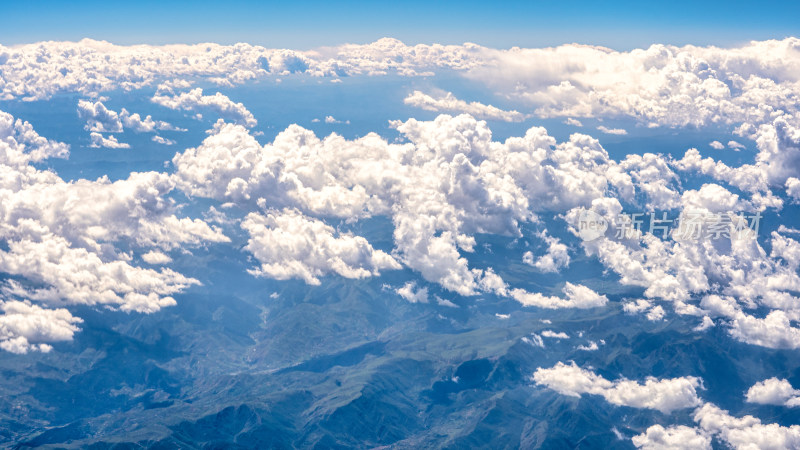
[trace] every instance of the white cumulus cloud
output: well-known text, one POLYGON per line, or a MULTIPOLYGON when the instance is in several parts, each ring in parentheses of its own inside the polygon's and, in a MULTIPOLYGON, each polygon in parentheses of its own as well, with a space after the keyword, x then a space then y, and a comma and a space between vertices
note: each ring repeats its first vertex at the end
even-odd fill
POLYGON ((648 428, 645 432, 632 438, 632 441, 635 446, 644 450, 708 450, 712 449, 710 436, 702 431, 695 428, 681 425, 666 428, 660 425, 655 425, 648 428))
POLYGON ((416 282, 407 282, 401 287, 396 289, 396 293, 406 300, 412 303, 428 303, 429 301, 428 292, 427 288, 421 287, 417 287, 416 282))
POLYGON ((257 125, 257 121, 249 110, 241 103, 234 102, 226 96, 218 92, 213 95, 203 95, 203 90, 199 87, 186 92, 182 92, 177 95, 170 90, 156 93, 151 100, 155 103, 170 109, 194 112, 206 110, 212 111, 221 117, 246 126, 251 128, 257 125))
POLYGON ((788 380, 773 377, 757 383, 750 388, 745 394, 747 402, 752 403, 776 405, 782 405, 792 407, 800 406, 800 390, 794 389, 788 380))
POLYGON ((254 274, 283 280, 293 278, 299 278, 310 284, 320 285, 319 278, 330 273, 335 273, 347 278, 361 278, 379 275, 380 270, 400 269, 400 265, 392 256, 380 250, 376 250, 362 237, 338 232, 332 227, 317 219, 305 216, 296 210, 287 209, 282 211, 272 210, 264 214, 250 213, 240 225, 247 231, 250 237, 245 249, 252 253, 261 265, 250 272, 254 274))
POLYGON ((3 312, 0 316, 0 349, 19 354, 35 351, 49 352, 52 348, 49 343, 67 341, 72 341, 75 332, 79 331, 78 324, 83 320, 73 316, 65 309, 46 309, 28 302, 14 301, 0 301, 0 308, 3 312))
POLYGON ((466 113, 480 119, 495 120, 510 122, 520 122, 526 119, 525 115, 517 111, 507 111, 490 105, 486 105, 479 102, 468 102, 458 99, 450 92, 435 97, 416 90, 404 99, 405 104, 430 111, 456 113, 466 113))
POLYGON ((91 142, 90 147, 97 148, 104 147, 102 148, 121 149, 126 149, 131 148, 129 144, 118 141, 116 137, 112 135, 105 137, 101 134, 97 132, 92 132, 90 135, 91 142))
POLYGON ((525 306, 534 306, 547 309, 574 308, 591 308, 603 306, 608 302, 607 296, 599 294, 587 287, 566 282, 565 286, 563 290, 565 298, 550 296, 546 296, 539 293, 533 293, 518 289, 511 290, 510 296, 525 306))
POLYGON ((563 395, 578 397, 584 394, 600 395, 612 404, 637 408, 646 408, 658 410, 664 413, 669 413, 675 410, 698 406, 701 402, 696 391, 700 386, 700 379, 693 377, 686 377, 666 379, 647 378, 643 384, 632 380, 621 379, 614 381, 610 381, 590 371, 580 368, 573 362, 566 364, 560 362, 551 368, 540 368, 536 370, 532 377, 536 384, 543 385, 563 395))

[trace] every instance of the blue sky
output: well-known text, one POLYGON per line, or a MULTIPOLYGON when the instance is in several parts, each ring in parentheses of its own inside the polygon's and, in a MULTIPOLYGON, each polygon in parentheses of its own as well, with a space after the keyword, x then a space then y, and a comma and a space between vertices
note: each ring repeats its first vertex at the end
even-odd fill
POLYGON ((207 41, 230 43, 242 41, 272 47, 309 48, 348 42, 365 43, 386 36, 396 37, 407 43, 460 43, 469 41, 495 47, 525 46, 534 47, 576 42, 626 49, 660 43, 731 46, 755 39, 781 38, 800 34, 800 3, 787 1, 741 2, 737 1, 697 3, 683 0, 657 3, 635 2, 515 1, 499 4, 482 1, 436 2, 412 1, 387 3, 302 1, 281 3, 248 1, 210 2, 109 2, 105 1, 63 2, 45 1, 3 2, 0 8, 0 44, 9 45, 47 40, 78 40, 86 36, 122 44, 141 43, 189 43, 207 41))

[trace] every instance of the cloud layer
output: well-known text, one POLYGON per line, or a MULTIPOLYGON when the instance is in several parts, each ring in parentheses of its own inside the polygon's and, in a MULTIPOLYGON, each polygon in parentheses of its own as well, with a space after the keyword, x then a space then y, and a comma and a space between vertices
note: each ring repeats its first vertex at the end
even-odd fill
POLYGON ((68 146, 41 137, 27 124, 0 111, 0 240, 5 244, 0 250, 0 272, 16 276, 0 283, 0 298, 4 299, 2 347, 19 354, 29 350, 48 350, 47 342, 70 340, 80 319, 72 317, 66 309, 48 309, 49 305, 101 305, 126 311, 153 312, 176 303, 171 295, 200 282, 166 268, 157 270, 135 266, 130 255, 116 248, 115 243, 124 243, 126 248, 171 250, 179 246, 190 246, 213 242, 227 242, 229 238, 200 220, 176 216, 177 206, 167 195, 175 186, 168 175, 156 173, 132 173, 127 179, 111 182, 106 178, 65 182, 53 172, 35 168, 32 164, 53 157, 67 157, 68 146), (36 301, 36 305, 15 300, 36 301))
MULTIPOLYGON (((451 70, 544 117, 585 118, 630 117, 647 126, 701 126, 718 123, 757 126, 785 113, 797 113, 796 97, 800 91, 800 41, 795 38, 750 43, 736 48, 655 45, 622 53, 605 48, 572 44, 551 48, 498 50, 474 45, 408 45, 387 37, 367 45, 350 45, 304 52, 239 44, 228 46, 212 44, 155 46, 116 46, 105 42, 85 40, 76 43, 47 42, 10 48, 0 46, 3 62, 0 66, 0 96, 7 98, 43 99, 59 92, 76 92, 89 95, 120 88, 130 90, 156 84, 165 80, 200 77, 214 83, 227 86, 278 75, 301 74, 315 77, 378 76, 391 73, 407 76, 430 75, 442 70, 451 70)), ((409 97, 411 103, 431 109, 463 112, 506 120, 519 120, 518 113, 501 111, 489 106, 459 100, 449 95, 439 98, 416 92, 409 97)), ((202 95, 192 93, 170 100, 178 105, 196 102, 202 95)), ((200 101, 225 108, 214 98, 200 101)))

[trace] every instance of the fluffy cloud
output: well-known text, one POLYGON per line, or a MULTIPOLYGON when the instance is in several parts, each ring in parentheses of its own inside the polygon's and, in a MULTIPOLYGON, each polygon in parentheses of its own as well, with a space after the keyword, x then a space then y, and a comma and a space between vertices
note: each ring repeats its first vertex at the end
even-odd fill
POLYGON ((517 122, 524 121, 527 116, 517 111, 506 111, 490 105, 486 105, 478 102, 468 102, 456 98, 452 93, 448 92, 443 95, 436 97, 429 95, 417 90, 404 99, 404 103, 415 107, 430 111, 440 112, 461 113, 466 113, 480 119, 495 120, 510 122, 517 122))
POLYGON ((563 292, 566 298, 562 298, 553 296, 546 296, 539 293, 533 293, 518 289, 514 289, 510 291, 510 296, 521 303, 525 306, 534 306, 547 309, 574 308, 591 308, 603 306, 608 302, 607 296, 599 294, 587 287, 566 282, 563 292))
POLYGON ((428 292, 427 288, 422 287, 418 288, 414 282, 408 282, 401 287, 396 289, 396 293, 406 300, 412 303, 428 303, 429 299, 428 296, 428 292))
POLYGON ((783 115, 774 120, 761 125, 753 135, 759 151, 756 157, 756 164, 762 167, 766 174, 768 180, 772 186, 784 186, 789 178, 800 176, 800 126, 798 117, 783 115))
POLYGON ((104 261, 96 254, 81 248, 72 248, 64 238, 36 229, 37 238, 23 238, 9 242, 9 251, 0 251, 0 271, 22 276, 36 283, 45 284, 45 288, 27 287, 11 281, 7 292, 44 302, 57 302, 62 299, 76 304, 119 306, 123 311, 154 312, 163 307, 175 305, 175 300, 170 295, 199 282, 168 269, 157 271, 135 267, 122 260, 104 261))
POLYGON ((120 113, 120 118, 125 129, 130 129, 136 132, 172 131, 186 131, 185 129, 181 129, 163 121, 156 121, 148 114, 143 120, 138 113, 130 113, 123 107, 120 113))
POLYGON ((482 82, 499 93, 535 106, 538 116, 555 117, 593 117, 628 116, 648 125, 682 126, 691 125, 701 126, 716 123, 765 123, 780 111, 797 111, 797 106, 792 99, 797 95, 798 71, 798 39, 790 38, 782 41, 753 42, 739 48, 727 49, 709 47, 653 45, 649 48, 620 52, 593 46, 567 45, 544 49, 485 50, 481 55, 484 64, 473 65, 466 73, 467 77, 482 82))
POLYGON ((247 231, 250 237, 245 249, 252 253, 261 264, 259 268, 251 270, 254 275, 265 276, 282 280, 293 278, 300 278, 310 284, 320 285, 319 278, 333 272, 347 278, 361 278, 378 275, 380 270, 401 268, 400 264, 387 253, 375 249, 362 237, 337 232, 334 228, 319 220, 304 216, 296 210, 285 209, 281 211, 269 211, 265 214, 250 213, 240 225, 247 231))
POLYGON ((651 302, 644 299, 639 299, 635 301, 629 302, 623 304, 623 311, 629 314, 635 314, 644 313, 647 319, 651 321, 657 321, 662 319, 666 314, 662 306, 658 305, 653 306, 651 302))
MULTIPOLYGON (((800 330, 791 324, 799 315, 796 298, 792 295, 800 286, 800 282, 794 261, 799 257, 794 241, 773 233, 773 253, 770 257, 750 233, 734 233, 720 240, 658 237, 646 230, 639 239, 618 239, 614 237, 621 206, 615 198, 594 201, 592 211, 609 219, 610 225, 605 236, 582 244, 587 254, 597 256, 604 265, 620 275, 622 284, 641 286, 645 289, 645 297, 672 300, 676 313, 702 316, 723 317, 732 337, 749 343, 774 348, 797 348, 800 344, 800 330), (747 311, 757 306, 766 307, 764 315, 754 315, 747 311), (698 297, 703 299, 699 306, 689 302, 698 297)), ((693 211, 708 214, 714 211, 753 209, 753 205, 720 186, 707 184, 698 190, 686 190, 681 197, 682 216, 693 211)), ((648 303, 625 306, 629 311, 649 309, 648 303)), ((650 319, 663 318, 664 310, 651 310, 650 319)), ((568 222, 575 223, 579 210, 567 214, 568 222)), ((714 324, 708 319, 698 332, 714 324)), ((733 222, 737 216, 729 216, 733 222)))
MULTIPOLYGON (((638 447, 648 449, 687 448, 710 448, 711 439, 714 435, 734 449, 774 449, 797 448, 800 444, 800 426, 794 425, 786 427, 775 424, 764 424, 754 416, 735 417, 711 403, 703 403, 697 395, 697 388, 702 386, 700 380, 694 377, 685 377, 659 380, 651 377, 643 384, 623 379, 612 382, 590 371, 580 368, 573 362, 566 364, 559 362, 554 367, 537 369, 532 378, 537 384, 545 386, 563 395, 578 397, 584 394, 600 395, 611 404, 630 407, 655 409, 667 414, 680 409, 696 407, 693 417, 698 426, 694 428, 681 425, 665 428, 660 425, 651 426, 645 433, 633 437, 632 442, 638 447)), ((767 397, 773 399, 784 394, 785 386, 779 387, 776 395, 774 386, 767 387, 756 385, 759 398, 767 397)))
MULTIPOLYGON (((560 143, 539 126, 503 141, 494 140, 487 124, 467 115, 391 123, 401 137, 393 142, 374 134, 351 140, 335 134, 322 138, 299 126, 290 126, 267 145, 260 145, 248 130, 257 123, 245 106, 222 95, 208 95, 180 80, 164 84, 152 99, 165 107, 198 113, 209 111, 237 124, 218 122, 201 145, 174 156, 175 174, 133 174, 126 179, 64 182, 54 173, 37 169, 32 163, 68 154, 68 147, 37 135, 29 125, 0 112, 0 268, 22 281, 3 281, 1 295, 34 301, 24 313, 64 331, 77 322, 41 310, 63 304, 103 305, 128 311, 151 312, 174 303, 173 295, 199 282, 166 268, 151 267, 168 263, 171 249, 228 241, 221 231, 202 220, 183 217, 170 195, 176 187, 193 197, 209 197, 247 216, 241 225, 249 235, 248 250, 258 262, 253 274, 319 283, 322 276, 368 277, 404 264, 428 281, 463 295, 490 293, 514 298, 524 305, 545 308, 588 308, 606 305, 609 299, 584 285, 567 283, 561 297, 515 289, 490 268, 472 268, 466 257, 476 247, 476 236, 486 233, 520 238, 522 224, 543 213, 571 218, 586 208, 604 215, 632 205, 659 210, 752 211, 783 207, 773 190, 785 189, 789 197, 800 199, 800 127, 797 120, 798 40, 752 43, 737 49, 658 46, 627 52, 573 45, 547 49, 490 50, 477 46, 406 46, 394 40, 303 53, 244 46, 121 47, 99 42, 49 43, 0 50, 7 58, 0 68, 0 90, 4 98, 43 98, 63 90, 90 94, 117 88, 134 89, 174 77, 204 78, 225 85, 277 74, 303 72, 311 76, 377 75, 393 71, 406 76, 450 68, 488 85, 522 111, 536 110, 540 116, 568 118, 569 125, 582 126, 578 119, 629 115, 644 125, 672 126, 744 123, 736 132, 759 151, 754 162, 733 167, 691 149, 679 160, 652 154, 630 155, 616 163, 596 139, 579 133, 560 143), (372 247, 364 238, 336 230, 322 220, 356 219, 387 216, 393 225, 394 248, 390 254, 372 247), (684 189, 674 171, 700 173, 717 180, 695 189, 684 189)), ((668 303, 656 305, 655 299, 671 301, 676 312, 703 318, 699 331, 719 323, 738 341, 775 348, 799 348, 798 303, 800 243, 774 233, 767 253, 758 241, 693 242, 662 238, 647 232, 640 240, 612 240, 608 235, 583 244, 584 251, 620 277, 622 283, 642 287, 646 298, 623 306, 626 312, 642 312, 649 320, 662 320, 668 303)), ((77 107, 95 146, 125 148, 110 132, 172 130, 171 125, 126 111, 110 111, 101 101, 80 101, 77 107)), ((414 91, 405 103, 432 110, 466 111, 478 117, 518 122, 526 115, 456 98, 448 93, 437 97, 414 91)), ((565 243, 548 235, 544 255, 525 254, 524 260, 542 272, 556 272, 571 262, 565 243)), ((15 327, 0 339, 6 349, 43 350, 58 338, 27 335, 15 327)), ((675 427, 647 430, 641 442, 667 443, 696 430, 675 427)), ((408 301, 429 301, 426 289, 407 283, 396 292, 408 301)), ((601 132, 624 132, 599 126, 601 132)), ((171 143, 154 135, 154 142, 171 143)))
MULTIPOLYGON (((367 45, 348 45, 305 52, 239 44, 227 46, 213 44, 125 47, 87 39, 80 42, 47 42, 10 48, 0 46, 0 54, 6 55, 0 67, 0 98, 44 99, 60 91, 93 94, 114 89, 136 89, 170 79, 201 78, 227 87, 260 78, 293 73, 334 77, 396 73, 405 76, 429 75, 444 70, 452 70, 527 108, 534 108, 538 116, 567 118, 627 116, 649 126, 675 126, 744 123, 755 128, 783 113, 796 113, 800 65, 798 38, 752 42, 737 48, 655 45, 622 53, 605 48, 572 44, 552 48, 495 50, 472 44, 443 46, 438 44, 408 46, 394 39, 385 38, 367 45)), ((421 104, 434 104, 442 99, 426 99, 413 93, 421 104)), ((472 106, 451 98, 445 102, 459 108, 472 106)))
POLYGON ((642 299, 637 300, 632 302, 628 302, 623 304, 623 309, 626 313, 633 314, 641 313, 647 310, 652 307, 652 302, 642 299))
POLYGON ((4 173, 0 186, 9 187, 23 183, 25 178, 36 177, 39 173, 28 167, 28 163, 37 163, 49 158, 66 158, 69 154, 69 145, 47 139, 37 134, 30 123, 17 119, 7 113, 0 111, 0 151, 0 164, 4 173))
POLYGON ((97 148, 104 147, 102 148, 121 149, 126 149, 131 148, 129 144, 118 141, 116 137, 112 135, 105 137, 101 134, 97 132, 93 132, 90 134, 91 142, 90 147, 97 148))
POLYGON ((770 123, 763 124, 756 130, 751 130, 751 138, 756 140, 759 151, 753 164, 744 164, 738 167, 731 167, 719 161, 715 161, 711 158, 702 159, 696 149, 689 149, 682 159, 674 162, 674 166, 680 170, 698 172, 724 182, 751 195, 749 202, 743 202, 741 206, 762 211, 768 208, 782 209, 784 201, 773 193, 772 189, 785 189, 788 198, 797 199, 800 185, 797 181, 800 174, 800 128, 795 117, 782 115, 770 123))
POLYGON ((112 254, 102 244, 125 238, 140 246, 171 249, 183 244, 198 245, 207 242, 227 242, 228 238, 215 228, 198 219, 180 218, 174 215, 177 207, 176 202, 166 196, 175 188, 169 175, 153 172, 142 173, 133 173, 126 179, 111 182, 104 177, 95 181, 79 180, 68 183, 56 178, 48 182, 39 182, 13 192, 0 193, 0 216, 3 220, 0 233, 31 236, 38 240, 42 233, 51 231, 68 240, 70 244, 86 248, 91 251, 112 254))
POLYGON ((666 414, 670 413, 675 410, 698 406, 701 402, 697 395, 696 390, 700 385, 700 379, 693 377, 686 377, 660 380, 653 378, 649 378, 642 384, 631 380, 621 379, 612 382, 590 371, 580 368, 573 362, 566 364, 560 362, 550 369, 541 368, 536 370, 532 378, 537 384, 545 386, 561 394, 576 397, 586 394, 600 395, 612 404, 637 408, 646 408, 658 410, 666 414))
POLYGON ((635 446, 644 450, 708 450, 712 449, 710 436, 695 428, 680 425, 666 428, 660 425, 655 425, 648 428, 645 433, 633 437, 632 441, 635 446))
POLYGON ((763 166, 749 165, 744 165, 734 168, 730 167, 724 163, 715 160, 711 158, 702 158, 699 152, 695 149, 688 149, 683 158, 675 162, 675 167, 683 171, 695 171, 711 177, 717 180, 724 181, 732 186, 748 192, 766 192, 769 188, 766 171, 763 166))
MULTIPOLYGON (((799 299, 785 292, 771 291, 766 287, 762 287, 761 292, 768 292, 758 299, 761 304, 769 308, 767 314, 763 318, 748 314, 743 310, 743 306, 752 308, 754 302, 746 300, 742 301, 730 296, 708 295, 703 298, 700 305, 710 316, 726 318, 731 336, 739 340, 757 345, 773 348, 800 348, 800 328, 792 326, 792 321, 800 315, 797 306, 799 299)), ((775 283, 783 277, 773 277, 769 282, 775 283)))
POLYGON ((154 265, 159 265, 166 264, 172 261, 172 258, 168 255, 160 251, 156 250, 151 250, 141 255, 143 261, 149 264, 154 265))
POLYGON ((753 164, 744 164, 738 167, 732 167, 711 158, 702 158, 696 149, 689 149, 682 159, 675 162, 674 166, 681 170, 699 172, 753 194, 754 203, 777 208, 782 207, 782 202, 772 195, 771 189, 784 188, 790 197, 795 198, 799 189, 796 181, 800 175, 800 121, 796 116, 781 114, 776 118, 751 129, 748 136, 757 142, 758 152, 753 164))
POLYGON ((153 102, 170 109, 194 112, 206 110, 212 111, 221 117, 249 127, 253 127, 257 125, 257 121, 252 114, 243 104, 234 102, 224 95, 218 92, 213 95, 203 95, 202 88, 196 88, 189 91, 176 94, 170 89, 156 93, 152 98, 153 102))
POLYGON ((800 202, 800 179, 793 177, 788 177, 786 181, 785 186, 787 194, 796 202, 800 202))
POLYGON ((568 339, 569 337, 570 336, 563 332, 555 332, 551 330, 545 330, 541 332, 541 336, 543 337, 559 339, 568 339))
MULTIPOLYGON (((694 149, 676 163, 654 154, 630 155, 616 164, 595 139, 577 133, 561 144, 540 128, 533 127, 523 136, 495 143, 486 124, 466 115, 454 117, 444 115, 427 122, 413 120, 392 123, 404 139, 393 144, 374 134, 350 141, 334 134, 322 139, 295 124, 277 135, 273 142, 262 147, 244 126, 218 122, 202 145, 175 156, 173 181, 189 195, 213 198, 250 211, 259 206, 296 209, 305 216, 339 217, 352 220, 379 215, 389 216, 394 224, 395 257, 428 280, 465 296, 483 292, 512 297, 526 305, 549 308, 602 306, 608 300, 584 286, 568 284, 563 298, 511 288, 492 270, 471 269, 462 253, 473 252, 476 232, 520 236, 519 223, 533 220, 540 211, 565 213, 568 223, 586 206, 603 215, 623 210, 619 200, 644 206, 707 212, 752 211, 775 203, 768 186, 774 157, 764 157, 754 165, 731 168, 709 158, 704 161, 694 149), (745 195, 736 194, 718 184, 708 183, 698 189, 682 191, 672 166, 682 170, 700 169, 745 189, 745 195)), ((622 241, 605 238, 583 244, 585 251, 619 274, 623 283, 645 287, 645 297, 672 300, 678 313, 704 316, 703 310, 686 301, 718 287, 725 294, 778 309, 762 319, 737 310, 727 323, 734 337, 760 345, 793 347, 794 332, 788 321, 795 313, 773 303, 800 284, 800 277, 775 259, 793 260, 793 252, 777 238, 773 258, 766 258, 757 241, 733 238, 730 245, 713 245, 706 241, 666 240, 645 232, 640 240, 622 241)), ((790 127, 779 122, 758 129, 760 155, 777 155, 777 148, 794 145, 790 127)), ((548 254, 535 261, 531 253, 525 259, 547 271, 567 263, 561 243, 549 240, 548 254)), ((651 306, 646 314, 650 320, 661 320, 666 314, 662 306, 651 306)))
MULTIPOLYGON (((332 116, 330 115, 329 115, 325 117, 324 122, 328 124, 339 124, 343 123, 348 124, 351 122, 349 120, 345 121, 338 120, 332 116)), ((319 119, 315 119, 311 121, 314 122, 319 122, 319 119)))
POLYGON ((307 71, 315 76, 336 75, 336 63, 316 60, 313 64, 303 53, 290 50, 272 50, 245 44, 226 46, 214 44, 155 46, 118 46, 105 42, 85 39, 79 42, 45 42, 10 48, 0 46, 0 54, 7 55, 4 64, 0 64, 0 98, 46 99, 59 92, 76 92, 88 95, 116 89, 132 90, 155 84, 163 80, 178 79, 174 87, 186 87, 181 78, 203 77, 212 82, 223 85, 238 84, 265 75, 307 71))
POLYGON ((123 126, 118 113, 114 111, 107 109, 102 102, 92 102, 81 99, 78 103, 78 113, 79 117, 87 122, 85 129, 94 133, 119 133, 123 131, 123 126))
MULTIPOLYGON (((679 192, 680 186, 679 177, 671 168, 669 162, 664 156, 651 153, 645 153, 641 155, 635 154, 628 154, 619 164, 620 169, 631 178, 634 185, 639 191, 640 195, 644 197, 644 207, 648 210, 671 210, 680 206, 680 196, 679 192)), ((620 197, 630 202, 638 193, 628 191, 632 188, 625 186, 620 186, 620 197)))
POLYGON ((177 142, 176 141, 169 139, 167 139, 157 135, 154 135, 151 140, 154 142, 164 145, 173 145, 177 142))
POLYGON ((733 151, 738 151, 746 148, 746 146, 736 141, 732 140, 727 143, 728 148, 735 150, 733 151))
POLYGON ((649 311, 647 312, 646 316, 648 320, 653 321, 658 321, 663 319, 666 314, 662 306, 659 305, 654 307, 649 311))
MULTIPOLYGON (((624 166, 616 164, 594 138, 576 134, 568 142, 558 143, 541 128, 531 128, 524 137, 512 138, 503 143, 493 142, 487 124, 465 115, 455 117, 443 115, 428 123, 415 120, 393 123, 406 142, 390 143, 374 134, 350 141, 334 134, 322 139, 295 124, 278 134, 273 142, 262 147, 243 126, 218 122, 202 145, 174 156, 175 180, 186 193, 234 203, 251 210, 259 200, 272 207, 294 207, 311 214, 354 219, 382 214, 393 218, 396 250, 405 264, 421 273, 425 279, 467 296, 483 290, 506 296, 505 284, 495 274, 470 269, 460 252, 472 252, 476 232, 519 236, 519 223, 532 220, 535 210, 561 210, 586 204, 610 191, 621 192, 632 201, 639 188, 645 201, 660 204, 670 197, 668 183, 655 176, 659 158, 626 161, 624 166)), ((552 253, 554 267, 567 261, 556 242, 552 253)))
POLYGON ((780 309, 771 311, 763 318, 753 316, 736 309, 732 314, 730 322, 730 334, 735 338, 750 343, 771 348, 786 348, 795 349, 800 348, 800 329, 791 325, 790 315, 780 309))
POLYGON ((783 405, 791 407, 795 407, 800 406, 800 390, 794 389, 790 383, 786 380, 773 377, 757 383, 750 388, 746 393, 746 401, 750 403, 777 405, 783 405))
POLYGON ((116 243, 124 243, 123 248, 171 248, 229 241, 221 232, 196 219, 176 217, 176 202, 166 196, 175 187, 168 175, 155 173, 131 174, 129 178, 112 182, 105 178, 65 182, 53 172, 38 169, 30 164, 51 157, 65 157, 69 151, 67 146, 41 138, 29 125, 0 112, 0 237, 4 244, 0 252, 0 272, 12 275, 0 284, 0 298, 23 298, 37 303, 26 306, 10 302, 5 317, 6 329, 3 348, 13 351, 42 350, 48 348, 46 342, 55 342, 77 330, 71 325, 80 321, 63 310, 51 310, 38 305, 102 305, 127 311, 152 312, 175 303, 171 295, 199 282, 168 269, 154 270, 131 265, 131 255, 117 248, 116 243), (26 315, 42 330, 40 334, 24 329, 26 315))
MULTIPOLYGON (((588 344, 584 345, 580 345, 576 347, 577 350, 586 351, 597 351, 599 348, 598 342, 594 341, 589 341, 588 344)), ((605 340, 600 340, 600 344, 605 344, 605 340)))
POLYGON ((800 266, 800 242, 788 237, 783 236, 776 232, 772 232, 771 235, 772 239, 771 244, 772 248, 770 256, 774 258, 780 258, 784 260, 789 267, 796 269, 800 266))
MULTIPOLYGON (((472 251, 475 232, 519 235, 518 223, 531 220, 536 211, 567 211, 568 222, 575 215, 574 205, 591 205, 599 211, 622 211, 618 200, 604 196, 613 195, 648 205, 714 212, 756 208, 755 204, 721 186, 709 183, 696 190, 680 191, 678 180, 668 161, 656 154, 630 155, 619 163, 613 162, 595 140, 583 135, 573 135, 568 142, 558 143, 539 128, 531 128, 523 138, 509 138, 505 143, 493 142, 487 126, 468 116, 441 116, 430 123, 411 120, 394 124, 407 141, 393 144, 373 134, 351 141, 334 134, 322 139, 301 127, 291 126, 264 147, 243 127, 219 122, 202 145, 174 157, 176 183, 188 193, 234 203, 249 210, 262 200, 266 206, 299 208, 304 214, 351 218, 387 215, 393 219, 397 258, 429 280, 466 296, 481 291, 512 296, 525 304, 547 307, 586 307, 604 304, 599 294, 581 296, 575 291, 565 299, 511 289, 494 272, 470 269, 462 253, 472 251)), ((623 242, 605 238, 583 244, 585 250, 622 276, 623 283, 643 286, 647 297, 672 300, 681 313, 703 315, 703 311, 685 301, 718 285, 727 294, 765 303, 781 297, 774 294, 800 286, 800 279, 773 259, 765 258, 757 242, 737 239, 728 246, 716 246, 706 242, 668 241, 646 232, 639 242, 623 242)), ((747 315, 731 317, 732 334, 748 342, 786 347, 793 333, 777 313, 762 319, 747 315), (790 334, 783 338, 771 335, 769 329, 790 334)), ((766 177, 744 178, 730 177, 752 187, 751 192, 768 192, 766 177)), ((648 308, 648 318, 659 321, 665 314, 662 306, 648 308)), ((679 165, 708 165, 688 152, 679 165)), ((726 168, 709 159, 712 169, 724 174, 726 168)))
POLYGON ((683 193, 682 198, 682 202, 685 210, 692 211, 707 211, 716 213, 725 212, 733 212, 745 210, 747 206, 741 203, 738 195, 731 192, 723 187, 716 184, 703 184, 699 190, 688 190, 683 193))
POLYGON ((79 318, 74 317, 65 309, 45 309, 27 302, 15 301, 0 301, 0 309, 3 313, 0 317, 0 349, 19 354, 23 354, 29 351, 36 351, 49 352, 52 348, 48 343, 63 341, 71 341, 75 332, 79 331, 77 324, 83 321, 79 318))
POLYGON ((625 129, 613 128, 609 128, 601 125, 597 127, 598 130, 606 134, 617 135, 626 135, 628 134, 626 130, 625 129))
POLYGON ((694 331, 701 332, 699 331, 704 331, 710 328, 715 326, 715 324, 713 320, 708 316, 703 316, 703 318, 701 322, 698 326, 694 328, 694 331))
MULTIPOLYGON (((162 121, 155 121, 148 115, 143 120, 139 114, 132 114, 123 108, 120 113, 110 110, 100 101, 94 102, 80 100, 78 104, 78 115, 87 122, 85 128, 90 131, 91 147, 97 148, 101 147, 105 148, 120 149, 130 148, 130 144, 119 142, 115 136, 104 137, 101 133, 120 133, 126 129, 130 129, 136 132, 152 132, 156 130, 165 130, 184 131, 162 121)), ((152 141, 170 146, 176 142, 159 136, 153 136, 152 141)))
POLYGON ((523 261, 543 272, 557 272, 561 269, 568 266, 570 262, 570 258, 567 246, 563 244, 560 240, 554 237, 543 234, 542 237, 548 245, 547 252, 538 258, 534 259, 532 252, 526 252, 523 256, 523 261))
POLYGON ((796 425, 786 427, 775 424, 764 424, 758 419, 750 415, 739 418, 733 417, 726 411, 710 403, 706 403, 695 412, 694 420, 699 423, 701 429, 706 432, 717 435, 734 449, 758 449, 775 450, 800 447, 800 426, 796 425))

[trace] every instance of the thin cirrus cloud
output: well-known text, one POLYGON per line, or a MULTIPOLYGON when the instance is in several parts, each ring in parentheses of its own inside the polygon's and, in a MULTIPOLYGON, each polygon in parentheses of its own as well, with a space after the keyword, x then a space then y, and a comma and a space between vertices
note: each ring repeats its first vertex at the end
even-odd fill
POLYGON ((602 125, 597 127, 598 130, 606 134, 617 135, 626 135, 628 134, 627 130, 618 128, 609 128, 602 125))

